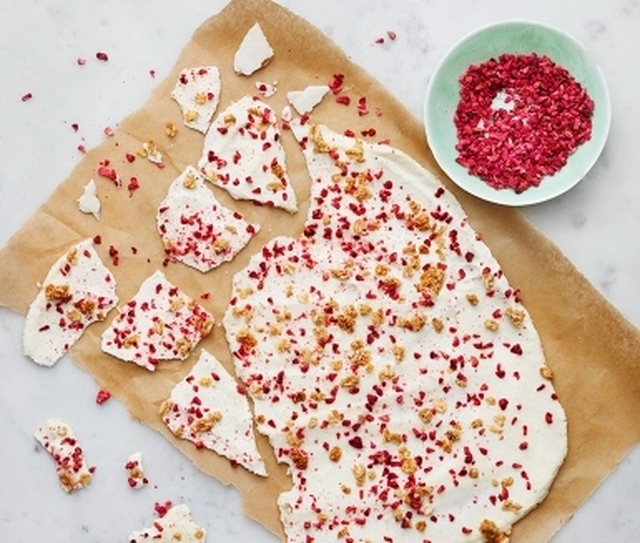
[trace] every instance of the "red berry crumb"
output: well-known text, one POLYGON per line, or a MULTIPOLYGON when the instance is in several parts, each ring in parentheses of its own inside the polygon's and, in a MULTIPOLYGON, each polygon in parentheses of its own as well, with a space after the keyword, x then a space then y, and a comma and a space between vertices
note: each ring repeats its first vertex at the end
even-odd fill
POLYGON ((110 245, 109 250, 109 255, 111 258, 114 266, 118 266, 119 262, 119 251, 112 245, 110 245))
POLYGON ((131 178, 127 186, 129 193, 130 198, 136 190, 140 188, 140 186, 136 177, 131 177, 131 178))
POLYGON ((96 396, 96 400, 95 400, 98 405, 101 405, 107 401, 111 398, 111 393, 103 389, 99 390, 96 396))
POLYGON ((173 503, 169 500, 164 503, 162 503, 156 502, 154 505, 154 509, 157 514, 160 518, 164 517, 167 513, 172 507, 173 503))

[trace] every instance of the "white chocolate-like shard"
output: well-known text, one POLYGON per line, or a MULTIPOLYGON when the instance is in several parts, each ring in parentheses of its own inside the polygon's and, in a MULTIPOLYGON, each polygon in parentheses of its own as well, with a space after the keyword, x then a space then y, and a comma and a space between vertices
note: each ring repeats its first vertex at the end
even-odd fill
POLYGON ((238 74, 248 76, 263 67, 270 61, 274 54, 274 52, 267 40, 259 24, 255 23, 246 34, 234 56, 234 69, 238 74))
POLYGON ((294 121, 291 126, 304 152, 312 182, 309 210, 302 239, 276 238, 252 258, 247 268, 234 276, 231 303, 222 321, 238 375, 252 397, 258 430, 269 438, 277 459, 288 465, 294 486, 279 496, 281 518, 288 541, 389 541, 447 543, 493 541, 544 499, 567 452, 566 416, 553 388, 538 334, 515 289, 511 287, 490 250, 478 238, 457 201, 434 176, 402 152, 387 145, 370 144, 335 133, 327 128, 294 121))
POLYGON ((198 165, 198 170, 213 184, 228 191, 235 199, 248 199, 270 206, 279 207, 291 212, 297 211, 297 198, 285 169, 285 152, 281 142, 281 135, 277 123, 277 117, 273 109, 257 98, 248 96, 232 104, 214 120, 205 139, 203 153, 198 165))
POLYGON ((280 116, 283 122, 283 124, 289 125, 289 124, 293 118, 293 113, 291 107, 292 106, 287 105, 283 107, 283 108, 280 116))
POLYGON ((166 197, 159 206, 156 217, 158 231, 163 241, 165 251, 169 259, 180 261, 202 272, 206 272, 234 258, 260 229, 260 225, 246 222, 241 215, 223 206, 195 168, 188 166, 184 172, 172 183, 166 197))
POLYGON ((273 96, 277 91, 277 86, 278 82, 276 80, 272 83, 261 81, 257 81, 255 84, 256 89, 260 95, 266 98, 273 96))
POLYGON ((235 380, 213 355, 203 350, 198 361, 187 376, 175 386, 169 399, 162 406, 162 420, 176 436, 193 442, 198 447, 204 447, 226 457, 233 462, 243 466, 248 470, 262 476, 267 475, 263 460, 256 446, 251 412, 245 392, 241 390, 235 380))
POLYGON ((49 420, 35 432, 34 437, 49 454, 56 464, 56 469, 60 484, 64 491, 70 494, 91 484, 94 467, 88 466, 85 460, 83 451, 70 426, 59 419, 55 418, 49 420))
POLYGON ((101 203, 97 193, 97 189, 95 181, 92 179, 83 187, 83 193, 77 200, 78 207, 81 212, 87 214, 92 214, 98 221, 100 218, 101 203))
POLYGON ((214 66, 201 66, 190 68, 186 68, 181 71, 171 96, 179 105, 182 112, 184 125, 195 130, 206 133, 219 103, 221 91, 221 82, 219 70, 214 66))
POLYGON ((209 334, 213 326, 213 317, 200 305, 167 280, 162 272, 157 271, 142 283, 136 295, 123 306, 101 338, 101 347, 104 352, 124 361, 132 362, 153 372, 161 360, 184 360, 202 339, 209 334))
POLYGON ((104 320, 107 314, 117 304, 116 281, 110 271, 106 268, 95 250, 91 239, 86 239, 71 248, 55 262, 45 278, 38 293, 30 306, 25 320, 22 338, 24 354, 40 365, 52 366, 80 339, 86 328, 95 322, 104 320))
POLYGON ((141 452, 138 451, 131 454, 124 466, 127 472, 127 482, 130 488, 135 489, 140 489, 147 485, 149 481, 145 475, 144 467, 141 452))
POLYGON ((328 85, 311 85, 300 91, 291 91, 287 92, 287 100, 301 116, 312 111, 322 100, 329 90, 328 85))
POLYGON ((151 527, 130 533, 127 540, 128 543, 146 543, 150 541, 161 543, 204 543, 206 536, 206 530, 194 523, 189 506, 182 504, 170 508, 162 517, 157 519, 153 522, 151 527))

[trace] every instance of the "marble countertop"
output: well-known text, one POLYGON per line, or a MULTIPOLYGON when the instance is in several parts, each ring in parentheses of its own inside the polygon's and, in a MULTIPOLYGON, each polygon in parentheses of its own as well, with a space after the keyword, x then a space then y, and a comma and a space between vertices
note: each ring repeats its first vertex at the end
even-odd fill
MULTIPOLYGON (((557 26, 581 40, 601 67, 610 87, 613 115, 610 137, 602 157, 580 185, 554 201, 524 209, 525 215, 564 251, 571 261, 628 320, 640 327, 640 293, 637 277, 640 266, 640 185, 635 178, 640 169, 640 107, 637 97, 640 80, 639 62, 640 4, 637 0, 480 1, 362 0, 311 2, 307 0, 279 0, 282 4, 312 22, 342 47, 350 57, 390 89, 413 114, 420 118, 425 88, 436 63, 459 38, 479 26, 503 19, 534 19, 557 26), (397 40, 374 43, 389 30, 396 32, 397 40)), ((238 492, 202 474, 152 430, 131 420, 125 408, 115 401, 95 405, 96 384, 66 357, 50 372, 22 358, 20 336, 23 317, 0 309, 0 426, 3 435, 0 450, 0 537, 1 541, 94 542, 125 541, 128 533, 151 523, 154 503, 167 500, 189 503, 195 518, 209 530, 208 541, 271 542, 277 538, 243 516, 238 492), (61 492, 51 463, 31 435, 39 424, 54 415, 69 421, 81 439, 90 462, 99 466, 92 488, 68 497, 61 492), (137 493, 126 487, 123 466, 130 452, 142 450, 151 484, 137 493)), ((105 126, 116 126, 119 120, 142 105, 159 80, 170 70, 179 52, 199 24, 224 6, 225 0, 192 0, 185 2, 162 0, 104 0, 97 2, 42 0, 0 1, 0 247, 20 227, 79 161, 78 143, 90 148, 102 141, 105 126), (96 51, 108 51, 109 63, 95 62, 96 51), (76 58, 94 59, 79 69, 76 58), (30 101, 20 100, 27 93, 34 95, 30 101), (77 133, 71 129, 72 122, 80 125, 77 133)), ((553 543, 639 540, 640 524, 636 503, 640 502, 640 450, 633 451, 556 536, 553 543)))

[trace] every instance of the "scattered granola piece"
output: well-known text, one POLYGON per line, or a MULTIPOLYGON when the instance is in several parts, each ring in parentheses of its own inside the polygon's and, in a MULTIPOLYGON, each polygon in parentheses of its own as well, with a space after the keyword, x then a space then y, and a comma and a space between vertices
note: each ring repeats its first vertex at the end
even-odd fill
POLYGON ((214 356, 203 350, 198 361, 186 377, 175 386, 169 399, 163 403, 161 410, 162 420, 177 437, 191 441, 198 447, 204 447, 212 450, 243 466, 248 470, 262 476, 267 475, 263 460, 256 446, 251 413, 246 395, 239 392, 236 381, 214 356))
POLYGON ((82 213, 91 214, 99 221, 100 217, 101 203, 97 194, 97 188, 94 180, 92 178, 84 187, 82 195, 77 200, 78 208, 82 213))
POLYGON ((181 109, 185 126, 201 132, 206 133, 215 112, 218 106, 221 92, 221 85, 220 72, 216 66, 201 66, 200 67, 186 68, 181 71, 171 96, 179 105, 181 109))
POLYGON ((127 471, 127 482, 130 488, 135 489, 140 489, 147 485, 149 481, 145 475, 141 452, 134 452, 129 457, 124 467, 127 471))
POLYGON ((267 65, 273 56, 274 52, 267 40, 259 24, 255 23, 249 30, 243 39, 234 57, 234 69, 238 74, 248 76, 267 65))
POLYGON ((213 317, 203 308, 166 279, 162 272, 157 271, 142 283, 137 294, 121 308, 109 327, 102 335, 101 347, 104 352, 124 361, 132 362, 153 372, 161 360, 184 360, 201 340, 211 332, 213 325, 213 317))
POLYGON ((479 527, 479 532, 483 537, 485 543, 509 543, 509 537, 511 530, 510 528, 504 531, 499 529, 495 522, 487 519, 483 519, 479 527))
POLYGON ((205 139, 203 154, 198 164, 198 170, 213 184, 228 191, 235 199, 248 199, 270 206, 279 207, 291 212, 297 211, 297 199, 285 168, 285 154, 280 135, 275 112, 265 103, 254 97, 244 97, 219 114, 211 126, 205 139))
POLYGON ((170 122, 167 122, 165 126, 165 132, 168 138, 175 138, 178 132, 178 130, 174 123, 170 122))
POLYGON ((151 162, 155 164, 159 167, 164 167, 163 156, 156 144, 152 139, 147 142, 143 142, 142 147, 138 151, 138 155, 144 158, 147 158, 151 162))
POLYGON ((83 334, 86 328, 95 322, 104 320, 107 314, 117 303, 115 278, 104 265, 94 248, 92 239, 86 239, 71 248, 54 263, 44 280, 38 293, 29 308, 25 321, 22 338, 24 354, 40 365, 53 366, 83 334))
POLYGON ((127 540, 128 543, 145 543, 148 541, 152 541, 160 543, 204 543, 206 536, 206 530, 198 526, 193 520, 189 506, 182 504, 170 508, 159 518, 154 521, 151 527, 130 533, 127 540))
POLYGON ((330 89, 327 85, 312 85, 305 88, 304 90, 287 92, 287 101, 295 108, 298 113, 302 115, 310 112, 319 104, 330 89))
POLYGON ((512 324, 518 328, 522 327, 525 319, 525 314, 522 310, 517 310, 511 307, 506 309, 505 313, 508 318, 512 324))
POLYGON ((188 165, 186 170, 171 184, 167 196, 159 205, 156 217, 158 230, 163 241, 165 251, 169 259, 180 261, 202 272, 206 272, 234 258, 260 229, 260 225, 246 222, 240 214, 222 206, 196 169, 188 165))
POLYGON ((544 379, 552 381, 554 377, 554 372, 552 368, 551 368, 545 364, 543 364, 540 368, 540 374, 544 379))
POLYGON ((91 483, 95 467, 89 467, 86 463, 83 450, 69 425, 56 417, 48 421, 35 432, 34 436, 55 462, 57 474, 63 490, 69 494, 86 487, 91 483))

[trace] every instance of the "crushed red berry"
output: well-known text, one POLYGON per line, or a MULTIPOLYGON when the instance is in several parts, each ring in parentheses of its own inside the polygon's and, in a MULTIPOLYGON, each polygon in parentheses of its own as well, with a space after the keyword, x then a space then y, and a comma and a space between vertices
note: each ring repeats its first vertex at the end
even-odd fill
POLYGON ((136 190, 140 188, 140 186, 137 178, 135 177, 131 177, 129 182, 127 186, 128 192, 129 190, 129 196, 131 197, 136 190))
POLYGON ((107 401, 111 398, 111 393, 105 390, 99 390, 96 396, 96 400, 95 400, 98 405, 101 405, 107 401))
POLYGON ((173 506, 173 505, 172 501, 168 500, 163 503, 157 502, 154 505, 154 509, 156 513, 160 518, 164 517, 173 506))
POLYGON ((114 266, 118 266, 119 262, 119 251, 112 245, 110 245, 109 250, 109 255, 111 258, 114 266))
POLYGON ((110 162, 105 159, 99 165, 97 172, 99 176, 106 178, 112 181, 116 186, 120 186, 122 182, 120 177, 115 169, 109 166, 110 162))

